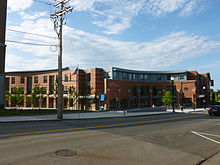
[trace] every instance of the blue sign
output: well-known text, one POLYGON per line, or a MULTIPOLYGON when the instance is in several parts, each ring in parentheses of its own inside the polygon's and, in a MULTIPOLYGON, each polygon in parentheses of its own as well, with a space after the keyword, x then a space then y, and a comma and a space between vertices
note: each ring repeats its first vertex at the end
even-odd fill
POLYGON ((100 94, 99 97, 100 102, 101 101, 105 101, 105 95, 104 94, 100 94))

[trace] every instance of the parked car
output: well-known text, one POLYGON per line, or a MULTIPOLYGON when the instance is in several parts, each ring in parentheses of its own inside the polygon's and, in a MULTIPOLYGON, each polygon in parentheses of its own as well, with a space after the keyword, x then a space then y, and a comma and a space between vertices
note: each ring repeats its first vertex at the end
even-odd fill
POLYGON ((220 115, 220 105, 215 105, 213 106, 209 109, 208 110, 209 115, 220 115))

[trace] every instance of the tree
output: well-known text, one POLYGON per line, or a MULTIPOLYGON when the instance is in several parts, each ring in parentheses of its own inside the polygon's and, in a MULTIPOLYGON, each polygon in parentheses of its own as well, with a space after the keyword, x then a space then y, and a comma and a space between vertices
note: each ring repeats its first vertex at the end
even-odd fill
POLYGON ((21 107, 24 103, 24 97, 22 91, 22 89, 20 88, 14 88, 14 94, 11 95, 11 100, 14 106, 19 107, 21 107))
POLYGON ((166 91, 163 97, 162 96, 162 101, 166 106, 172 104, 173 102, 173 96, 171 92, 172 91, 166 91))
POLYGON ((6 106, 10 106, 11 98, 12 97, 10 92, 7 90, 5 92, 5 100, 6 106))
POLYGON ((85 111, 88 107, 88 105, 90 98, 89 98, 91 94, 92 88, 91 89, 89 85, 88 87, 86 80, 85 80, 81 82, 80 85, 80 93, 79 93, 81 97, 81 104, 84 108, 85 111))
POLYGON ((78 95, 75 87, 73 86, 69 86, 68 89, 68 103, 69 107, 73 107, 75 104, 76 106, 76 104, 78 100, 78 95))
MULTIPOLYGON (((41 102, 43 96, 44 88, 39 86, 39 84, 38 84, 36 85, 35 86, 31 94, 30 100, 32 107, 37 107, 39 100, 39 98, 41 102)), ((41 103, 40 101, 39 108, 41 108, 41 103)))
POLYGON ((212 104, 214 105, 216 100, 215 93, 213 90, 211 94, 212 94, 212 98, 211 96, 212 100, 212 104))
POLYGON ((220 90, 218 90, 214 93, 216 93, 216 101, 219 102, 220 100, 220 90))

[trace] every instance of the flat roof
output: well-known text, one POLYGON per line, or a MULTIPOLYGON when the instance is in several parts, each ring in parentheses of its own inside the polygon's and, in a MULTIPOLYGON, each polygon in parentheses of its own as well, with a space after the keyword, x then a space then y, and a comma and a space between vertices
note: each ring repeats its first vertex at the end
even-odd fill
POLYGON ((179 70, 165 71, 147 71, 137 70, 125 69, 116 67, 112 67, 113 72, 114 71, 118 71, 131 73, 135 73, 150 74, 174 74, 185 73, 188 71, 186 70, 179 70))
MULTIPOLYGON (((12 75, 17 74, 36 74, 49 73, 58 72, 58 69, 52 69, 48 70, 39 70, 25 71, 16 71, 8 72, 4 73, 7 75, 14 74, 12 75)), ((64 70, 62 71, 69 70, 69 67, 67 67, 62 69, 64 70)))

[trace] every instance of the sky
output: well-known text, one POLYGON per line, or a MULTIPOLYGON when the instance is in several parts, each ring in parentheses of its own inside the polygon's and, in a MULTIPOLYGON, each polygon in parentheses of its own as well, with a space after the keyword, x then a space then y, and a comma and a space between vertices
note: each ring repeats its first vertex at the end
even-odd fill
MULTIPOLYGON (((218 0, 70 0, 67 5, 73 8, 72 12, 65 13, 65 24, 63 30, 63 67, 69 67, 73 69, 77 67, 85 69, 97 67, 105 68, 116 67, 131 69, 148 71, 175 70, 187 70, 192 71, 196 70, 200 73, 205 73, 210 72, 212 78, 215 82, 214 89, 220 89, 220 30, 220 1, 218 0)), ((6 36, 7 43, 6 66, 6 71, 15 71, 47 69, 53 69, 57 68, 57 46, 56 48, 57 40, 53 22, 50 18, 51 14, 59 10, 50 4, 55 4, 55 0, 8 0, 8 8, 6 36), (14 41, 25 42, 39 44, 42 46, 22 44, 11 42, 14 41), (16 32, 16 31, 28 32, 46 36, 45 37, 16 32)))

